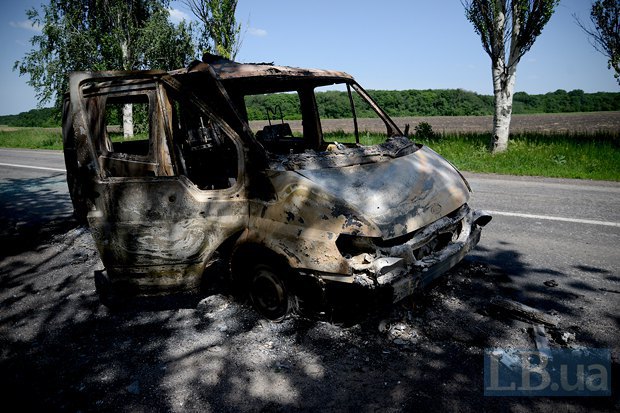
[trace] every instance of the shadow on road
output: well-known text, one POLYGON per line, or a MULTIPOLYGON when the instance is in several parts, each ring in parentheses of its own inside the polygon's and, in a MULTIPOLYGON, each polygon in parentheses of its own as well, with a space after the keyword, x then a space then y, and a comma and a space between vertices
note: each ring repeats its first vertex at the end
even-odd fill
POLYGON ((5 179, 0 182, 0 259, 24 251, 34 248, 46 239, 55 234, 65 232, 77 224, 70 219, 73 209, 66 188, 65 173, 60 173, 50 176, 26 179, 5 179))
MULTIPOLYGON (((121 311, 113 311, 101 304, 94 290, 93 271, 100 267, 87 230, 65 224, 36 246, 37 254, 22 253, 9 257, 0 271, 2 308, 0 327, 2 346, 0 387, 6 402, 15 402, 23 409, 78 411, 277 411, 304 410, 339 411, 351 409, 401 411, 424 409, 471 411, 512 409, 547 411, 574 409, 612 410, 618 393, 612 398, 492 398, 483 396, 483 350, 490 347, 532 347, 526 324, 493 315, 488 306, 489 298, 499 295, 523 301, 540 309, 556 311, 569 320, 586 321, 570 302, 572 294, 560 288, 546 289, 525 279, 532 272, 545 279, 550 275, 545 269, 528 268, 515 250, 496 251, 489 260, 504 266, 491 265, 472 256, 424 294, 382 310, 374 310, 349 326, 299 317, 273 324, 262 319, 248 306, 219 293, 196 301, 170 298, 166 305, 126 307, 121 311), (399 341, 389 334, 404 325, 410 334, 399 341), (524 278, 517 289, 515 279, 524 278)), ((609 345, 593 334, 578 336, 586 345, 609 345)), ((569 290, 586 288, 577 284, 569 290)))
MULTIPOLYGON (((532 268, 508 241, 495 251, 479 249, 424 293, 385 309, 359 307, 358 318, 345 322, 337 314, 326 322, 298 316, 280 323, 265 322, 247 305, 231 299, 222 288, 209 291, 209 297, 170 297, 113 310, 101 303, 94 289, 93 271, 102 267, 88 231, 70 218, 70 201, 56 187, 64 182, 64 176, 10 181, 0 184, 3 195, 0 282, 0 387, 4 403, 24 410, 101 411, 340 411, 345 410, 382 411, 443 410, 473 411, 535 411, 579 410, 612 411, 618 404, 618 363, 614 363, 612 398, 495 398, 483 396, 483 349, 495 347, 533 348, 533 342, 527 331, 528 324, 495 314, 488 304, 492 296, 506 297, 561 317, 559 329, 575 333, 579 346, 617 347, 618 311, 617 294, 601 291, 596 280, 618 284, 617 277, 585 263, 574 271, 599 278, 578 277, 549 268, 532 268)), ((550 344, 558 345, 550 331, 550 344)))

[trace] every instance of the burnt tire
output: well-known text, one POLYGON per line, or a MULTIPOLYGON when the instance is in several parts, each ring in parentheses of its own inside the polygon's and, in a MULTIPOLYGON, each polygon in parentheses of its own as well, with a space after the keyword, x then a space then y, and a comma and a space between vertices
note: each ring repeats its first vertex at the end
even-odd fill
POLYGON ((259 263, 250 267, 247 282, 247 290, 251 301, 255 309, 265 317, 273 321, 281 321, 294 312, 296 299, 287 282, 284 271, 268 264, 259 263))

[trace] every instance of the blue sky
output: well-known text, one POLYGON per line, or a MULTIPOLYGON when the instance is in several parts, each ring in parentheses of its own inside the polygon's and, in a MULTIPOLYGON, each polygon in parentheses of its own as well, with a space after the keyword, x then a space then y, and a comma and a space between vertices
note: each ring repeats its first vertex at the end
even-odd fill
MULTIPOLYGON (((461 0, 387 0, 380 2, 345 0, 338 1, 240 0, 236 16, 244 25, 244 41, 236 60, 251 62, 273 61, 281 65, 341 70, 350 73, 367 89, 422 89, 459 88, 485 94, 492 94, 490 61, 471 25, 465 18, 461 0)), ((588 23, 590 0, 563 0, 529 53, 525 55, 518 67, 516 89, 532 94, 544 93, 561 89, 581 89, 587 92, 620 90, 611 71, 607 69, 606 58, 595 50, 573 19, 573 13, 588 23)), ((26 84, 28 79, 12 71, 13 63, 31 49, 29 39, 38 32, 27 21, 25 9, 40 6, 41 0, 4 0, 0 5, 0 89, 3 98, 0 102, 0 115, 20 113, 37 106, 34 90, 26 84)), ((190 12, 179 2, 172 2, 172 19, 190 18, 190 12)))

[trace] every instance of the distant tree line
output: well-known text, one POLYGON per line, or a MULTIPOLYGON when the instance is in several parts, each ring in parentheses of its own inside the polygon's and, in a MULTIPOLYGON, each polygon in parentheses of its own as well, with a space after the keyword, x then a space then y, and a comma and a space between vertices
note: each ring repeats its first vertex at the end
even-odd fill
MULTIPOLYGON (((494 115, 494 97, 460 89, 448 90, 406 90, 400 91, 378 90, 367 91, 391 117, 417 116, 467 116, 494 115)), ((545 94, 531 95, 524 92, 514 93, 513 113, 519 114, 573 112, 614 111, 620 110, 620 93, 605 92, 587 93, 581 90, 559 90, 545 94)), ((285 119, 299 119, 299 111, 297 97, 293 94, 254 95, 246 98, 249 120, 264 120, 268 109, 280 108, 285 119)), ((335 91, 317 92, 317 103, 321 117, 334 119, 351 117, 350 103, 346 92, 335 91)), ((375 117, 371 109, 356 102, 356 112, 358 117, 375 117)))
MULTIPOLYGON (((494 110, 493 97, 459 89, 448 90, 406 90, 402 91, 370 90, 369 93, 388 114, 393 117, 416 116, 469 116, 492 115, 494 110)), ((620 111, 620 93, 604 92, 586 93, 581 90, 559 90, 545 94, 531 95, 524 92, 514 93, 513 114, 608 111, 620 111)), ((278 108, 277 113, 270 112, 271 119, 280 117, 280 108, 285 119, 300 119, 297 95, 284 93, 279 94, 248 96, 246 102, 249 120, 266 120, 268 108, 272 110, 278 108)), ((0 116, 0 125, 23 127, 45 127, 60 126, 60 120, 56 111, 52 107, 33 110, 15 115, 0 116)), ((351 117, 350 104, 346 92, 335 91, 317 92, 317 103, 321 117, 334 119, 351 117)), ((356 99, 356 111, 358 117, 375 117, 374 113, 356 99)))
POLYGON ((58 114, 58 110, 54 108, 42 108, 40 109, 33 109, 29 111, 14 115, 8 115, 0 116, 0 125, 5 125, 15 127, 60 127, 61 120, 58 114))

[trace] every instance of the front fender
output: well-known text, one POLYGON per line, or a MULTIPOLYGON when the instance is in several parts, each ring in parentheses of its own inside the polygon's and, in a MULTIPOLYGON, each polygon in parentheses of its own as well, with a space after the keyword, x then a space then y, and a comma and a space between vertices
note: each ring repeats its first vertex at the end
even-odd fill
POLYGON ((289 264, 293 268, 348 275, 352 272, 350 265, 340 253, 336 245, 336 240, 341 233, 369 236, 380 236, 380 230, 353 207, 342 200, 336 199, 307 179, 294 172, 273 172, 270 177, 278 198, 268 202, 255 200, 250 202, 250 216, 248 232, 244 241, 262 245, 286 258, 289 264))

